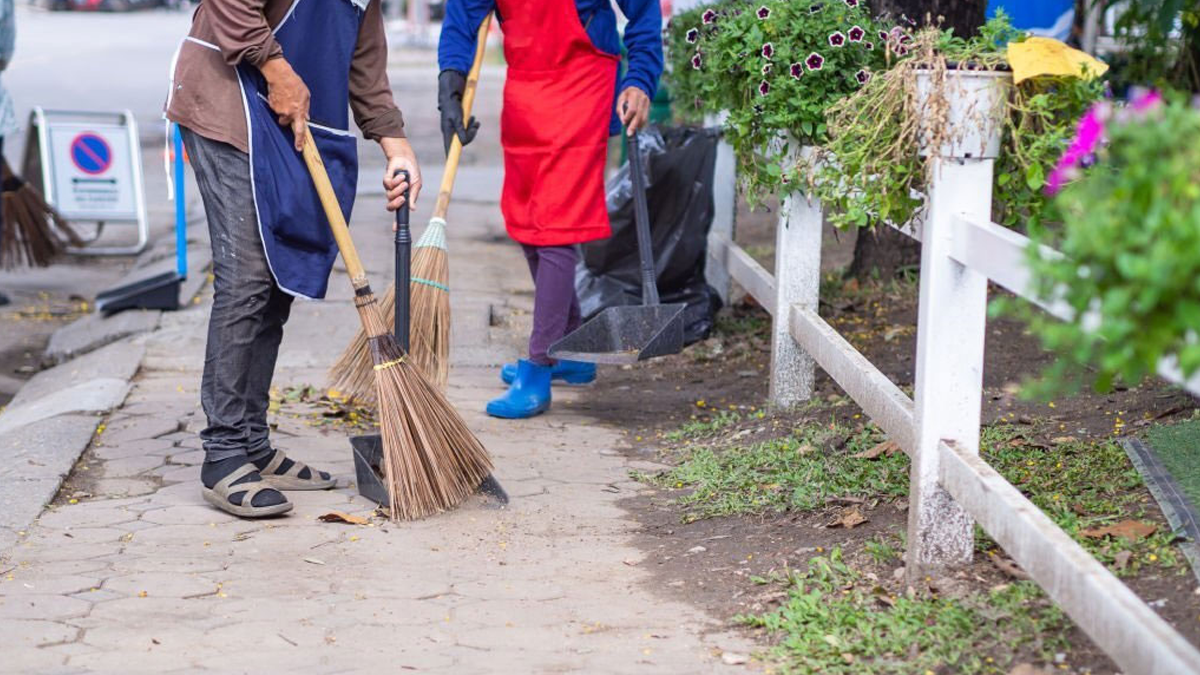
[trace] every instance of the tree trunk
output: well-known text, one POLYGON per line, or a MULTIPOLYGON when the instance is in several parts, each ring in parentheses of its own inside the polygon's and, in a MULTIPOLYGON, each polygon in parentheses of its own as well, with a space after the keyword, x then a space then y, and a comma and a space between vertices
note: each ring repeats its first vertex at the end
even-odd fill
MULTIPOLYGON (((891 279, 900 269, 918 267, 920 258, 920 246, 905 235, 881 224, 872 230, 860 230, 855 244, 854 257, 846 275, 862 280, 870 278, 891 279)), ((892 15, 897 18, 902 14, 923 26, 929 17, 934 24, 947 28, 953 27, 955 35, 964 37, 974 35, 986 19, 986 0, 879 0, 870 4, 875 11, 892 15)))

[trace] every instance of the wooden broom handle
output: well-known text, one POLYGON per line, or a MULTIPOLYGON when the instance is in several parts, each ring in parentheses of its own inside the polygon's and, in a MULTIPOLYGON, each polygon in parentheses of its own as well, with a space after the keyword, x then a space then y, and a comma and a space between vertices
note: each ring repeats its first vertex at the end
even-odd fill
POLYGON ((309 131, 305 135, 302 153, 313 181, 353 285, 358 288, 366 283, 365 271, 357 253, 342 211, 318 150, 309 131))
MULTIPOLYGON (((464 123, 469 123, 479 77, 486 48, 488 34, 492 14, 488 13, 482 21, 478 31, 475 57, 467 79, 463 96, 463 113, 464 123)), ((452 191, 463 147, 457 133, 453 135, 436 203, 432 216, 444 219, 448 211, 452 191)))

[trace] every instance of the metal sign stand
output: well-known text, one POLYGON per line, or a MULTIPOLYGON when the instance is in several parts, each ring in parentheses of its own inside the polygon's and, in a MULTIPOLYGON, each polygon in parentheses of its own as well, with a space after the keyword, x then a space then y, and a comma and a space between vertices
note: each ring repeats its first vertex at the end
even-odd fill
POLYGON ((45 199, 71 222, 96 222, 96 232, 85 247, 67 249, 72 253, 83 255, 136 255, 146 247, 149 235, 140 147, 136 121, 131 111, 111 112, 48 110, 38 107, 32 111, 23 164, 23 173, 28 179, 41 175, 41 189, 45 199), (90 182, 111 186, 111 204, 99 203, 81 206, 57 189, 63 184, 90 182), (137 241, 133 246, 94 245, 108 224, 135 224, 137 229, 137 241), (56 132, 79 132, 68 149, 70 157, 76 156, 73 169, 63 161, 62 149, 52 144, 61 141, 56 132), (122 137, 124 148, 109 146, 104 137, 122 137), (94 174, 98 177, 66 178, 71 173, 94 174), (109 178, 110 168, 115 177, 109 178))

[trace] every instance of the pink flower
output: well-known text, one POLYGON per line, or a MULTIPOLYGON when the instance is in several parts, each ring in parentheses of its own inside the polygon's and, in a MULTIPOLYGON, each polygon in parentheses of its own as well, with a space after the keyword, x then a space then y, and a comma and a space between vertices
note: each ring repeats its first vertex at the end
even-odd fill
POLYGON ((869 80, 871 76, 870 73, 865 70, 860 70, 855 74, 856 79, 860 85, 866 84, 869 80))
POLYGON ((771 71, 773 64, 769 63, 764 64, 761 70, 761 74, 764 76, 768 75, 771 71))
POLYGON ((868 50, 873 50, 874 48, 874 43, 872 42, 865 42, 864 45, 868 50))
POLYGON ((714 10, 710 9, 703 13, 702 20, 704 24, 714 24, 717 18, 717 14, 714 10))
POLYGON ((846 36, 839 31, 836 31, 828 36, 829 45, 836 47, 842 47, 846 41, 846 36))
POLYGON ((1093 105, 1080 121, 1076 136, 1049 176, 1044 190, 1047 195, 1052 196, 1058 193, 1066 183, 1078 175, 1078 167, 1089 156, 1095 152, 1104 139, 1105 133, 1105 124, 1111 113, 1111 105, 1102 101, 1093 105))
POLYGON ((805 64, 810 71, 817 71, 822 69, 825 60, 823 56, 818 53, 814 52, 809 55, 805 61, 805 64))
POLYGON ((769 93, 770 89, 770 84, 765 80, 760 82, 758 87, 758 91, 761 96, 765 96, 769 93))
POLYGON ((859 4, 859 0, 844 0, 847 6, 852 7, 857 7, 859 4))
POLYGON ((848 30, 848 38, 850 42, 862 42, 865 36, 865 30, 859 26, 856 25, 848 30))
POLYGON ((761 49, 761 55, 763 58, 770 59, 772 58, 775 52, 773 44, 768 42, 763 45, 761 49))
POLYGON ((690 44, 695 44, 698 40, 700 35, 698 29, 693 28, 687 31, 686 36, 686 41, 690 44))
POLYGON ((793 63, 790 67, 790 75, 795 79, 799 79, 803 76, 804 65, 801 63, 793 63))
POLYGON ((757 11, 757 16, 760 20, 764 20, 768 18, 771 14, 771 10, 764 5, 760 7, 757 11))
POLYGON ((1136 113, 1144 113, 1154 109, 1162 105, 1164 99, 1161 93, 1157 90, 1151 89, 1135 97, 1130 104, 1130 108, 1136 113))
POLYGON ((696 53, 691 60, 691 64, 694 70, 700 70, 702 66, 702 59, 700 53, 696 53))

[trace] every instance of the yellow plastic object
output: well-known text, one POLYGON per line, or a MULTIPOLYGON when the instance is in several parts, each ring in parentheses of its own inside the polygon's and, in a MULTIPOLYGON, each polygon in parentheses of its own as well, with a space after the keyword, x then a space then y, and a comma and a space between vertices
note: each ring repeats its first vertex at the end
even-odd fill
POLYGON ((1084 52, 1070 47, 1060 41, 1043 37, 1032 37, 1022 42, 1010 43, 1007 48, 1007 59, 1013 71, 1013 79, 1015 84, 1031 78, 1044 75, 1085 77, 1091 79, 1100 76, 1108 70, 1108 65, 1084 52))

